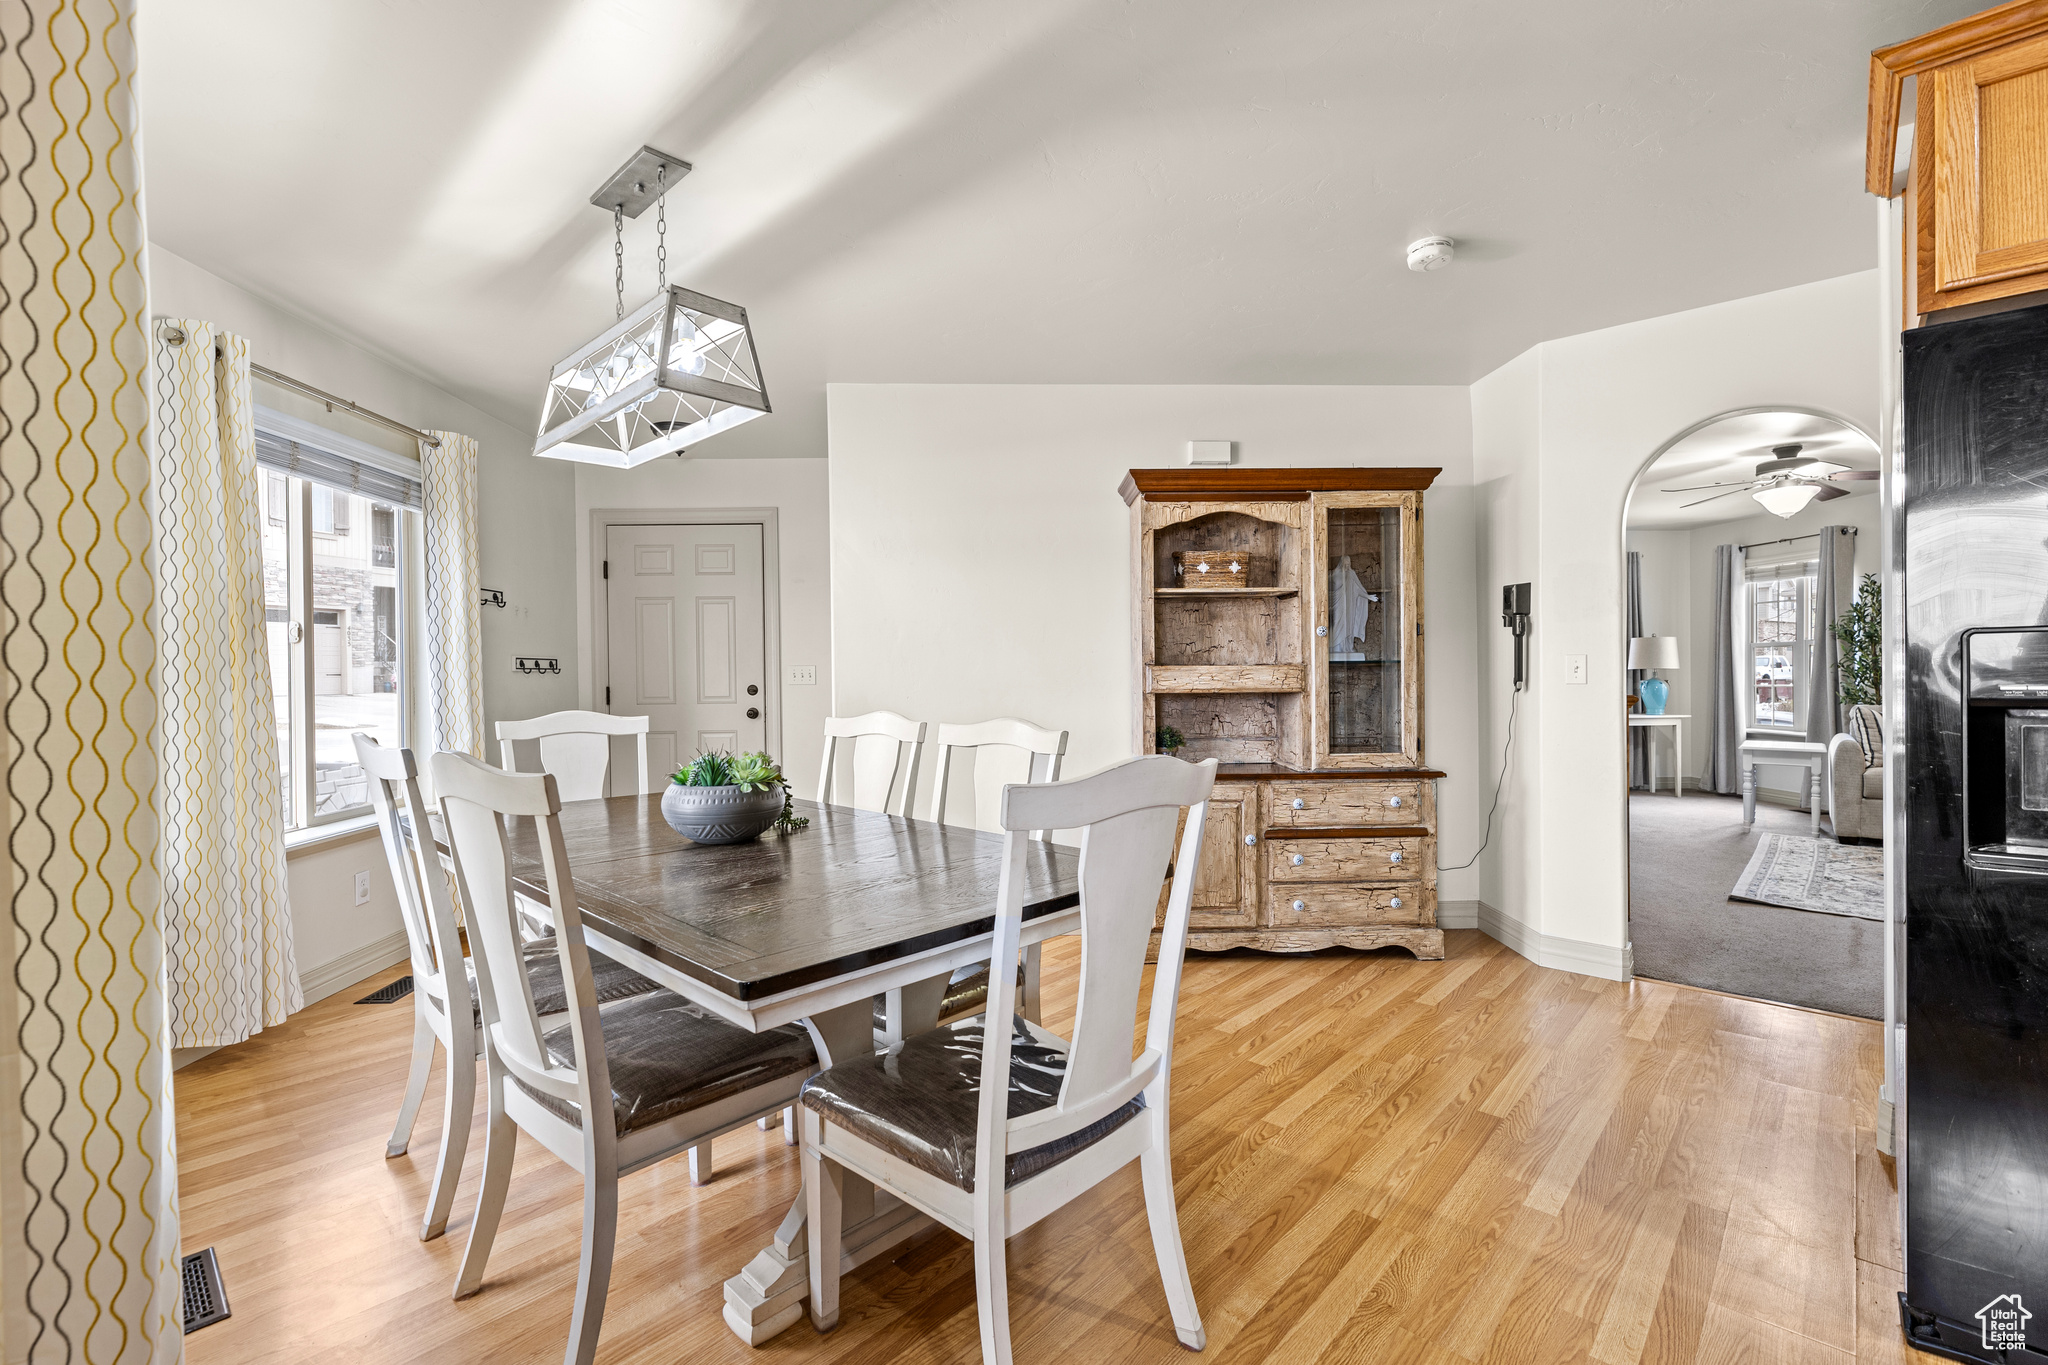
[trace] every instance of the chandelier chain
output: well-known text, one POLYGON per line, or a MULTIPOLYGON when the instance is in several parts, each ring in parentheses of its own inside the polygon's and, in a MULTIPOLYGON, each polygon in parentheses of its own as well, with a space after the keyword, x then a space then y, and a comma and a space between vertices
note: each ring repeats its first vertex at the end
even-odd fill
POLYGON ((657 166, 657 263, 659 290, 666 292, 665 204, 665 165, 657 166))
POLYGON ((614 254, 615 260, 615 316, 620 319, 624 317, 623 298, 623 205, 615 205, 614 212, 615 240, 614 254))

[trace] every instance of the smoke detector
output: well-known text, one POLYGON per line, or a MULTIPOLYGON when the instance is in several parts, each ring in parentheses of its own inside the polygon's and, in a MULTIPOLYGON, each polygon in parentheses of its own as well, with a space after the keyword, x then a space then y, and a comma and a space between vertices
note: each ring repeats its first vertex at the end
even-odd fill
POLYGON ((1440 236, 1431 236, 1412 242, 1407 248, 1407 266, 1411 271, 1426 272, 1438 270, 1451 263, 1454 257, 1455 245, 1452 239, 1440 236))

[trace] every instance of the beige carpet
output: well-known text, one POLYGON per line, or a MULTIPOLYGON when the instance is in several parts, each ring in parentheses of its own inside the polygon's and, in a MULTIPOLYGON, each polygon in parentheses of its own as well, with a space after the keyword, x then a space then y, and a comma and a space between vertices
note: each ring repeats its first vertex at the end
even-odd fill
POLYGON ((1810 819, 1805 813, 1759 804, 1757 824, 1744 831, 1739 799, 1689 792, 1680 799, 1666 794, 1633 793, 1630 800, 1631 925, 1635 970, 1641 976, 1871 1018, 1882 1016, 1882 923, 1845 916, 1731 901, 1728 897, 1765 834, 1806 836, 1810 819))

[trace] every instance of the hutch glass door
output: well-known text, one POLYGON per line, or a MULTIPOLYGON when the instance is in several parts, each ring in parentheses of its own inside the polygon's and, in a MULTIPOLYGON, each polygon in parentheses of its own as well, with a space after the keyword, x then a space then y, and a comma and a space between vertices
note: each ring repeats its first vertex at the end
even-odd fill
POLYGON ((1318 498, 1316 536, 1320 605, 1316 643, 1323 693, 1318 718, 1319 767, 1401 767, 1418 759, 1414 666, 1417 607, 1413 567, 1417 550, 1412 494, 1354 494, 1318 498))

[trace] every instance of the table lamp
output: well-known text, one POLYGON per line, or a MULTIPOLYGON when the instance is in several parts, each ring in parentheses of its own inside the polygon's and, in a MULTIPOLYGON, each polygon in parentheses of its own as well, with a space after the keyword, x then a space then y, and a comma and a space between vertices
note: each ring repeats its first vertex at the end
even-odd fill
MULTIPOLYGON (((1631 670, 1676 669, 1680 667, 1677 638, 1652 636, 1631 638, 1626 665, 1631 670)), ((1653 674, 1639 682, 1638 693, 1644 715, 1663 715, 1668 699, 1669 683, 1653 674)))

